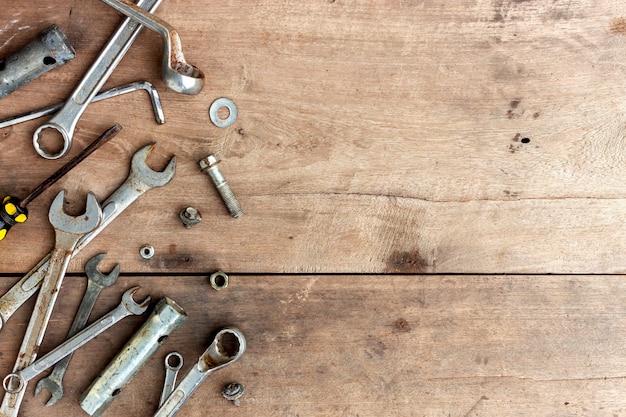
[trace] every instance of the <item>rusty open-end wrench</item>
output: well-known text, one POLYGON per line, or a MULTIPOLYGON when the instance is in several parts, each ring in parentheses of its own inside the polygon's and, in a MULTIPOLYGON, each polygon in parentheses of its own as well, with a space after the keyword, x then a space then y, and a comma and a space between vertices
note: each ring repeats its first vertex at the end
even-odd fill
MULTIPOLYGON (((119 276, 120 267, 117 264, 109 274, 105 274, 99 271, 98 265, 105 256, 105 254, 98 254, 88 261, 85 266, 85 271, 88 279, 87 288, 70 329, 67 338, 71 338, 84 328, 97 299, 103 289, 112 285, 116 282, 119 276)), ((36 385, 35 390, 35 395, 39 395, 42 390, 46 389, 50 391, 51 397, 45 405, 50 407, 63 397, 63 378, 73 355, 70 353, 55 364, 54 368, 51 374, 39 380, 36 385)), ((126 304, 132 302, 132 297, 129 301, 127 295, 122 301, 126 300, 126 304)))
MULTIPOLYGON (((67 215, 64 211, 64 204, 65 190, 61 190, 51 205, 49 213, 49 220, 55 230, 55 247, 50 256, 50 262, 43 280, 33 313, 30 320, 13 370, 16 372, 28 366, 36 359, 39 347, 41 344, 68 265, 71 259, 72 253, 81 238, 98 227, 102 218, 102 211, 94 194, 88 193, 85 213, 79 217, 67 215)), ((0 412, 0 417, 16 417, 24 395, 25 388, 16 393, 7 392, 2 401, 0 412)))
MULTIPOLYGON (((176 158, 172 157, 163 171, 154 171, 146 163, 148 156, 156 145, 152 144, 139 149, 133 156, 129 175, 124 183, 102 203, 102 221, 96 229, 81 238, 74 251, 73 256, 80 252, 89 243, 121 213, 144 193, 150 189, 166 185, 174 176, 176 168, 176 158)), ((29 272, 0 298, 0 330, 19 307, 25 303, 38 289, 48 267, 50 259, 49 253, 29 272)))
POLYGON ((132 296, 141 288, 137 286, 128 290, 123 294, 121 302, 116 308, 105 315, 55 348, 44 356, 25 368, 6 376, 3 381, 3 386, 6 391, 13 394, 25 389, 27 383, 50 367, 64 358, 72 355, 72 353, 124 318, 133 315, 141 315, 146 311, 150 303, 151 297, 148 297, 139 303, 134 300, 132 296))
POLYGON ((101 0, 106 4, 123 14, 159 34, 163 40, 163 51, 161 71, 163 81, 170 88, 179 93, 190 95, 195 95, 200 93, 204 85, 205 74, 198 68, 188 63, 185 59, 182 49, 182 43, 176 29, 161 19, 149 13, 127 0, 101 0))

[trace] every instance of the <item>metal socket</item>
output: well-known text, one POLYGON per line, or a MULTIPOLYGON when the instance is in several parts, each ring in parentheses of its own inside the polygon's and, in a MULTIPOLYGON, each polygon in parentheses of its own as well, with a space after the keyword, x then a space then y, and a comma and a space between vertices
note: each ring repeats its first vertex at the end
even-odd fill
POLYGON ((4 97, 31 81, 49 71, 62 65, 75 58, 76 54, 67 37, 57 25, 52 25, 37 35, 37 38, 21 49, 10 55, 0 61, 0 98, 4 97))
POLYGON ((98 417, 102 415, 128 382, 152 356, 173 331, 180 327, 187 319, 187 313, 172 300, 166 297, 161 299, 148 319, 104 370, 81 396, 79 402, 84 411, 90 415, 98 417))
POLYGON ((233 218, 237 218, 243 215, 243 211, 233 192, 218 166, 218 161, 216 157, 211 154, 199 161, 199 164, 202 171, 207 173, 210 178, 217 189, 228 210, 233 218))

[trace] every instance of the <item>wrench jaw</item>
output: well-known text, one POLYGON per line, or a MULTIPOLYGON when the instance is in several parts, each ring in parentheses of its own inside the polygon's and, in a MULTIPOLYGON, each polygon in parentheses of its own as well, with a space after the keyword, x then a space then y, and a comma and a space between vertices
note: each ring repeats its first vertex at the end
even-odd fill
POLYGON ((53 227, 58 231, 70 233, 74 235, 79 234, 85 234, 90 232, 97 228, 101 221, 102 217, 102 211, 98 202, 94 194, 90 192, 87 195, 86 212, 80 216, 71 216, 65 213, 63 206, 64 204, 65 190, 61 190, 55 198, 50 208, 49 215, 49 220, 53 227))
POLYGON ((131 164, 131 170, 135 177, 137 178, 149 188, 159 187, 165 185, 171 181, 175 173, 176 167, 176 156, 172 157, 163 171, 154 171, 146 163, 148 156, 152 151, 156 144, 152 144, 144 147, 136 152, 133 156, 131 164))
POLYGON ((149 306, 151 299, 150 295, 143 301, 139 303, 134 300, 133 296, 140 288, 140 286, 135 286, 124 293, 122 297, 122 304, 125 308, 128 311, 134 315, 141 315, 146 311, 149 306))
POLYGON ((51 394, 50 399, 46 402, 46 406, 50 406, 55 404, 62 398, 64 394, 63 389, 63 385, 59 383, 55 380, 50 378, 41 378, 37 383, 35 387, 35 396, 37 396, 44 390, 48 390, 51 394))
POLYGON ((100 285, 104 288, 113 285, 117 280, 119 276, 120 268, 119 264, 114 267, 112 271, 108 274, 104 274, 98 270, 98 265, 106 255, 104 252, 95 256, 88 261, 85 266, 85 271, 88 277, 90 277, 100 285))

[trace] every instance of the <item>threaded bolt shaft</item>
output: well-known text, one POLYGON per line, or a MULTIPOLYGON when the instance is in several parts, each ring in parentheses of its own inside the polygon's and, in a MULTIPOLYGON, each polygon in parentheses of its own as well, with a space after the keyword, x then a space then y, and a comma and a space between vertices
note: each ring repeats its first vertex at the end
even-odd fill
POLYGON ((218 161, 216 157, 211 154, 199 161, 199 164, 202 171, 207 173, 215 186, 232 217, 237 218, 243 215, 243 211, 233 192, 218 166, 218 161))

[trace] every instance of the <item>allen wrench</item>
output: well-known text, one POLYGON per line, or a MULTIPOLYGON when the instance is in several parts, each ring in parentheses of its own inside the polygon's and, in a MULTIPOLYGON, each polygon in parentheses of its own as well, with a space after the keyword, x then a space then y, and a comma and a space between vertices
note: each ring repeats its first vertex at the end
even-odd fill
MULTIPOLYGON (((109 89, 96 95, 91 102, 95 102, 118 96, 140 90, 144 90, 148 93, 154 113, 157 124, 165 124, 165 118, 159 94, 154 85, 147 81, 138 81, 109 89)), ((64 106, 65 102, 61 102, 36 110, 13 116, 0 120, 0 129, 56 113, 60 109, 64 106)))

